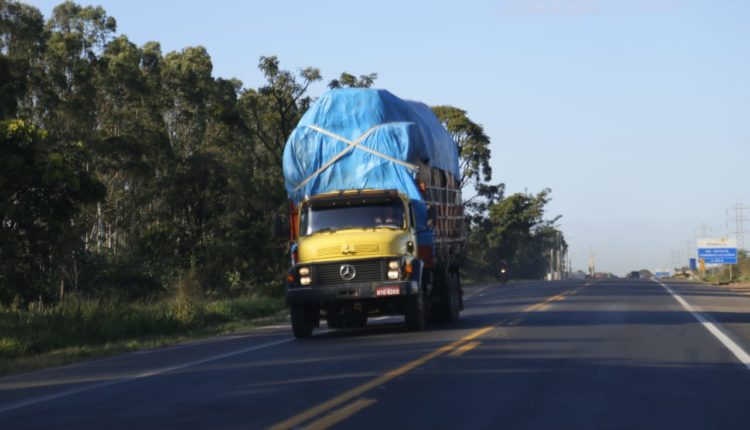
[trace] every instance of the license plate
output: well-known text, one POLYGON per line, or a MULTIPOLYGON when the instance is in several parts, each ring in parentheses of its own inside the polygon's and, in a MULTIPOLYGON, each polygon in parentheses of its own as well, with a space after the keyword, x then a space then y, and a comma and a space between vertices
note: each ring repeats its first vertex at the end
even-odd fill
POLYGON ((399 295, 400 293, 400 288, 398 287, 391 287, 385 286, 387 287, 377 287, 375 290, 375 295, 378 296, 390 296, 399 295))

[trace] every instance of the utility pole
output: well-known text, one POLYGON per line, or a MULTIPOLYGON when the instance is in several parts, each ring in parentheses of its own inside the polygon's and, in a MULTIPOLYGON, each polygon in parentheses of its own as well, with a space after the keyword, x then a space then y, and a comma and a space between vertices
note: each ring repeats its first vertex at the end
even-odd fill
POLYGON ((563 278, 564 256, 564 254, 563 249, 560 242, 558 242, 558 255, 557 266, 558 280, 562 280, 563 278))
POLYGON ((708 238, 711 231, 711 228, 706 225, 705 221, 703 221, 700 226, 696 229, 696 235, 697 235, 696 239, 708 238))
POLYGON ((690 258, 694 258, 696 255, 696 244, 694 241, 686 240, 685 239, 684 244, 686 256, 686 260, 690 260, 690 258))
POLYGON ((553 275, 554 255, 554 248, 551 247, 547 249, 548 255, 548 269, 546 277, 546 280, 549 281, 553 280, 554 275, 553 275))
POLYGON ((729 231, 730 235, 734 234, 737 241, 737 246, 739 250, 744 250, 744 223, 750 221, 750 218, 744 215, 744 211, 749 211, 750 207, 749 207, 738 202, 737 204, 727 209, 727 214, 728 222, 734 222, 735 227, 733 231, 729 231), (730 210, 734 210, 734 217, 730 219, 729 216, 730 210))
POLYGON ((590 248, 589 261, 589 266, 588 264, 589 272, 589 273, 592 278, 594 277, 595 269, 595 262, 593 250, 594 249, 590 248))
POLYGON ((570 278, 572 274, 572 258, 569 251, 567 253, 567 278, 570 278))

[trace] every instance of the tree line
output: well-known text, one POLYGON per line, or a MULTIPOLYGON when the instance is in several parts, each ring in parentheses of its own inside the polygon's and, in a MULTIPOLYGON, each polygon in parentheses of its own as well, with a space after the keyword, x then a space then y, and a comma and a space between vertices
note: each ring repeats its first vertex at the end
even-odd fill
MULTIPOLYGON (((214 77, 210 55, 201 45, 163 54, 158 41, 138 46, 117 32, 116 20, 101 7, 81 6, 69 1, 58 5, 46 21, 38 8, 12 0, 0 0, 0 303, 60 300, 67 294, 112 294, 133 299, 157 295, 189 271, 210 294, 229 295, 278 289, 279 279, 288 264, 287 239, 273 236, 273 220, 288 210, 281 169, 282 147, 301 116, 313 101, 309 86, 324 79, 317 67, 286 71, 275 56, 261 56, 258 65, 266 81, 254 89, 237 80, 214 77)), ((489 140, 481 126, 471 121, 464 111, 447 105, 433 108, 460 145, 463 184, 470 184, 479 194, 469 204, 469 268, 490 273, 493 262, 502 257, 518 262, 524 274, 538 275, 537 262, 545 259, 542 250, 555 226, 542 218, 550 194, 503 196, 503 184, 491 185, 489 140)), ((346 72, 327 83, 330 88, 372 86, 378 74, 355 76, 346 72)))

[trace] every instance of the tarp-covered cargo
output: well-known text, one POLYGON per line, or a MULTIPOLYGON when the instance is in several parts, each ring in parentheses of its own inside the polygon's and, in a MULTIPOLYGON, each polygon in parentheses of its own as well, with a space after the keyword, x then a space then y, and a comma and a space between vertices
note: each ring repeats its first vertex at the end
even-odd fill
POLYGON ((284 150, 283 167, 286 189, 291 200, 296 204, 308 196, 336 190, 361 189, 398 189, 414 200, 423 200, 414 180, 419 164, 440 169, 459 179, 459 164, 456 144, 429 107, 422 103, 402 100, 386 90, 366 89, 336 89, 325 93, 310 107, 288 139, 284 150))

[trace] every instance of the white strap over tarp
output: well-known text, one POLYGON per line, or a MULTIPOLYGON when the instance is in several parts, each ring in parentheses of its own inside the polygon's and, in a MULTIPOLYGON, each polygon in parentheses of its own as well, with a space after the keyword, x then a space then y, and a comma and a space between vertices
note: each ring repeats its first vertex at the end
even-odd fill
POLYGON ((347 144, 345 149, 333 157, 327 162, 295 187, 294 191, 296 192, 342 157, 355 148, 363 150, 377 156, 415 171, 418 170, 418 166, 413 164, 402 161, 362 145, 360 145, 367 137, 380 127, 385 127, 393 123, 385 123, 374 126, 369 129, 355 140, 353 141, 324 129, 315 125, 307 125, 306 127, 347 144))

